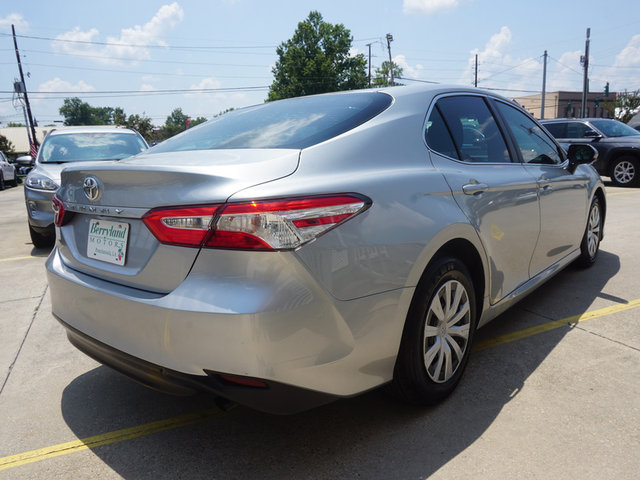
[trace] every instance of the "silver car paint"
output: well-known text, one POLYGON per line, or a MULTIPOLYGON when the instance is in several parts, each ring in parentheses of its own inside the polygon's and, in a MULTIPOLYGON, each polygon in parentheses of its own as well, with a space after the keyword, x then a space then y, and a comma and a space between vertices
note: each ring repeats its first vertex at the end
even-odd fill
MULTIPOLYGON (((109 278, 113 267, 92 265, 82 274, 82 254, 71 250, 64 226, 59 230, 57 246, 47 262, 53 313, 70 325, 103 342, 148 361, 187 373, 203 375, 203 369, 253 376, 339 395, 351 395, 390 381, 405 319, 415 288, 432 256, 451 239, 461 239, 478 252, 487 281, 482 300, 484 310, 479 324, 487 322, 559 270, 579 254, 574 238, 556 261, 537 274, 515 272, 507 260, 517 248, 507 244, 502 263, 493 269, 487 251, 500 253, 499 243, 485 249, 493 230, 482 222, 491 221, 504 233, 504 241, 520 239, 520 232, 486 210, 489 204, 458 206, 465 201, 453 194, 447 182, 464 181, 460 166, 429 152, 422 138, 426 110, 434 96, 451 90, 446 87, 428 90, 405 87, 388 91, 396 95, 394 106, 369 122, 325 143, 303 150, 296 171, 277 180, 241 185, 226 190, 231 201, 353 191, 375 199, 369 210, 296 251, 271 253, 201 250, 184 282, 166 294, 129 286, 99 279, 96 275, 109 278), (394 142, 383 141, 392 135, 394 142)), ((541 189, 532 173, 530 182, 516 183, 502 195, 490 194, 493 201, 501 200, 508 219, 517 219, 520 204, 531 210, 541 189)), ((111 198, 107 191, 101 202, 107 206, 133 207, 131 201, 150 206, 194 203, 200 194, 188 193, 183 199, 178 192, 164 189, 162 198, 142 198, 122 190, 111 198)), ((580 190, 590 200, 601 183, 586 165, 579 169, 589 180, 589 186, 580 190)), ((207 163, 197 159, 203 152, 193 152, 194 171, 204 174, 207 163)), ((80 180, 83 170, 70 167, 63 182, 80 180)), ((65 200, 78 200, 70 188, 62 191, 65 200)), ((586 211, 575 220, 581 224, 580 236, 586 224, 586 211)), ((529 246, 526 262, 534 258, 535 243, 529 246)), ((146 168, 153 170, 156 158, 149 154, 146 168)), ((541 246, 543 255, 553 250, 546 240, 541 246)), ((136 158, 123 167, 135 169, 136 158)))

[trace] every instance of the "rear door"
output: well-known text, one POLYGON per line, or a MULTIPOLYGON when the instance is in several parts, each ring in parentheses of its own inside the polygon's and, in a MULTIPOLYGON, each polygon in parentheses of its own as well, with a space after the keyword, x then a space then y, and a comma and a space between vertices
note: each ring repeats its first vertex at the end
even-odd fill
POLYGON ((535 247, 539 232, 540 217, 536 182, 519 161, 515 161, 497 121, 484 96, 464 94, 439 97, 431 109, 426 126, 426 138, 434 165, 440 169, 449 185, 456 201, 478 233, 490 260, 490 299, 492 304, 499 301, 529 279, 529 266, 535 247))

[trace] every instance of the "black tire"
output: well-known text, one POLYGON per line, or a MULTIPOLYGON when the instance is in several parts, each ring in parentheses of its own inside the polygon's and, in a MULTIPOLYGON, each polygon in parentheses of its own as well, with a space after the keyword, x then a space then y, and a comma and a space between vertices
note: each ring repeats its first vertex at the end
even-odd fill
POLYGON ((612 181, 616 186, 627 187, 632 187, 640 185, 640 163, 637 158, 628 155, 619 157, 613 160, 610 167, 610 177, 612 181))
POLYGON ((426 270, 417 288, 406 320, 399 352, 394 371, 394 378, 389 388, 393 394, 408 402, 421 405, 428 405, 437 403, 452 393, 460 380, 467 364, 477 322, 475 295, 470 274, 464 264, 460 260, 449 257, 435 259, 426 270), (451 366, 447 369, 447 356, 451 366), (452 324, 453 319, 460 317, 458 321, 452 324))
POLYGON ((30 235, 33 245, 37 248, 49 248, 53 246, 55 242, 55 231, 50 233, 40 233, 34 229, 29 224, 29 231, 30 235))
POLYGON ((4 190, 5 188, 5 184, 3 175, 0 171, 0 191, 4 190))
POLYGON ((602 209, 598 197, 594 197, 590 207, 589 214, 587 220, 587 225, 581 243, 581 253, 575 263, 579 266, 585 268, 592 266, 595 262, 597 258, 599 250, 600 242, 602 238, 603 220, 602 209))

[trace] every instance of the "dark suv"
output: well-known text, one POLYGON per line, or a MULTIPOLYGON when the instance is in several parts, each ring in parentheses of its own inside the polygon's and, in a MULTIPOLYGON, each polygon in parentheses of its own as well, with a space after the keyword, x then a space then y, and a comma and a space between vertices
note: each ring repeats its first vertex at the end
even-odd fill
POLYGON ((594 166, 601 175, 609 176, 615 185, 622 186, 640 186, 640 132, 619 121, 611 119, 595 118, 578 119, 574 118, 561 118, 540 121, 544 126, 559 142, 567 144, 580 143, 589 143, 598 150, 599 156, 594 166))

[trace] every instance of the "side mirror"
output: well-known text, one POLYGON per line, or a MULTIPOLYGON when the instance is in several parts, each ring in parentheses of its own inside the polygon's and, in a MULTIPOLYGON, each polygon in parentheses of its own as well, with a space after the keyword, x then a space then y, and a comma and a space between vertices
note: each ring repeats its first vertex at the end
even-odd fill
POLYGON ((594 140, 592 141, 597 141, 601 139, 602 137, 602 135, 601 135, 595 131, 591 130, 585 132, 583 136, 585 138, 590 138, 594 140))
POLYGON ((580 164, 589 164, 598 159, 598 152, 593 146, 586 144, 571 144, 568 149, 567 153, 569 161, 568 169, 572 175, 580 164))

